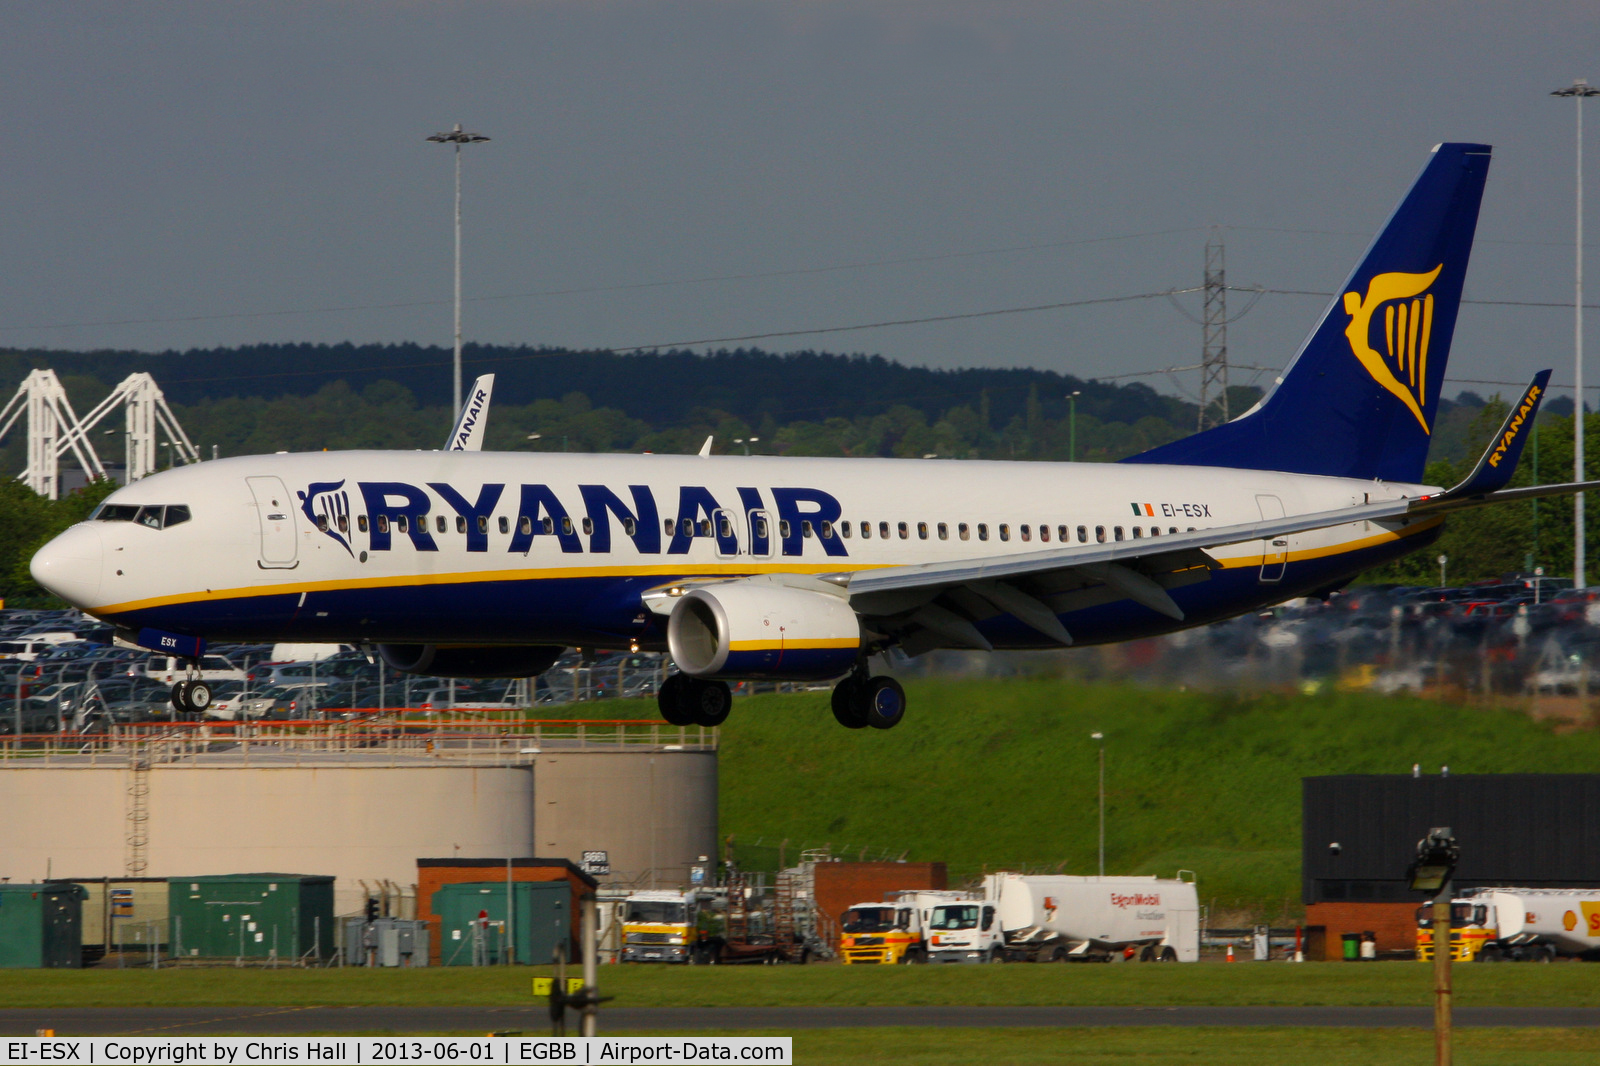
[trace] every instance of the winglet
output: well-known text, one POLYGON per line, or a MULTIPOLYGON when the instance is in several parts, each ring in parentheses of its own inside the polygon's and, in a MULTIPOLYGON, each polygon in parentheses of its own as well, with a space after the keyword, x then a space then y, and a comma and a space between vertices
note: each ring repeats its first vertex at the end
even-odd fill
POLYGON ((487 413, 494 381, 494 373, 479 376, 473 384, 446 445, 446 451, 481 451, 485 433, 487 413))
POLYGON ((1527 438, 1531 432, 1538 409, 1547 390, 1551 371, 1547 369, 1536 374, 1518 401, 1513 404, 1499 431, 1468 477, 1438 498, 1444 500, 1483 495, 1500 490, 1508 484, 1514 473, 1527 438))
POLYGON ((698 453, 699 456, 704 457, 712 455, 712 447, 714 439, 714 435, 707 437, 704 443, 698 453))

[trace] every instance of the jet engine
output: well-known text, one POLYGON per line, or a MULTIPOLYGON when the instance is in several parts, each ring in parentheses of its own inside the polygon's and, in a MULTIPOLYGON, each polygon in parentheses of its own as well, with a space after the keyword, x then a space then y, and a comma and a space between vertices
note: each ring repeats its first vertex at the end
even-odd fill
POLYGON ((524 677, 539 675, 551 667, 565 649, 558 646, 449 646, 409 644, 378 644, 377 649, 384 662, 400 672, 451 678, 524 677))
POLYGON ((738 678, 784 680, 827 680, 848 673, 856 663, 862 639, 857 616, 844 598, 826 591, 815 591, 759 581, 739 581, 693 589, 679 599, 668 618, 667 639, 672 658, 683 672, 698 678, 738 678))

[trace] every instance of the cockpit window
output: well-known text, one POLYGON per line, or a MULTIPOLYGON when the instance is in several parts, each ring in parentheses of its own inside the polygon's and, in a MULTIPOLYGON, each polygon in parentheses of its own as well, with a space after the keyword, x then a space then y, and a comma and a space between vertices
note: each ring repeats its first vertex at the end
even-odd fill
POLYGON ((102 504, 91 516, 92 520, 107 521, 130 521, 152 529, 162 529, 191 520, 190 508, 186 505, 130 505, 102 504))

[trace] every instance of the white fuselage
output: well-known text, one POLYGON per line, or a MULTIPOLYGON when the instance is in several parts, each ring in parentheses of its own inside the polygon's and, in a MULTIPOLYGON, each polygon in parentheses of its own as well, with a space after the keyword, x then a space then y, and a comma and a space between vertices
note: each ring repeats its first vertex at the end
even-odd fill
MULTIPOLYGON (((523 643, 662 646, 660 621, 642 604, 642 594, 680 580, 767 574, 830 574, 1016 554, 1241 524, 1425 493, 1421 486, 1234 469, 1108 464, 519 453, 351 451, 239 457, 165 471, 116 491, 102 512, 133 519, 81 522, 41 550, 33 565, 40 582, 76 605, 128 629, 153 628, 215 639, 523 643), (126 508, 187 506, 188 518, 165 526, 126 508)), ((1429 542, 1440 522, 1433 521, 1358 522, 1212 550, 1221 567, 1206 581, 1174 592, 1194 625, 1323 588, 1429 542)), ((1100 606, 1068 623, 1078 641, 1114 640, 1176 628, 1181 624, 1128 603, 1100 606)), ((1031 631, 991 625, 996 646, 1035 646, 1031 631)))

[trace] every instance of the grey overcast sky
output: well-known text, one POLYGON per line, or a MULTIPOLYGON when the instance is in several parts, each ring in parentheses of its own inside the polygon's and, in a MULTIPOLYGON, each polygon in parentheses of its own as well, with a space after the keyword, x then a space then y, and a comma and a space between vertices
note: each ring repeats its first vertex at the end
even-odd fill
MULTIPOLYGON (((1329 3, 701 2, 7 3, 0 58, 7 136, 0 162, 1 346, 162 349, 277 341, 449 343, 451 151, 422 139, 457 122, 494 138, 465 154, 465 330, 469 341, 585 347, 649 345, 1147 293, 1198 284, 1208 226, 1223 225, 1231 283, 1324 291, 1334 289, 1438 141, 1485 140, 1496 148, 1467 295, 1482 299, 1571 301, 1575 105, 1547 94, 1581 75, 1600 83, 1600 10, 1595 3, 1329 3)), ((1066 309, 764 341, 762 347, 868 352, 923 366, 1035 365, 1093 377, 1196 362, 1201 330, 1166 298, 1066 309)), ((1571 309, 1466 307, 1451 364, 1452 378, 1520 379, 1546 364, 1571 382, 1571 309)), ((1321 311, 1321 299, 1267 295, 1230 329, 1234 363, 1281 366, 1321 311)), ((1590 181, 1593 233, 1600 234, 1600 181, 1590 181)), ((1590 142, 1600 135, 1600 107, 1589 105, 1590 142)))

